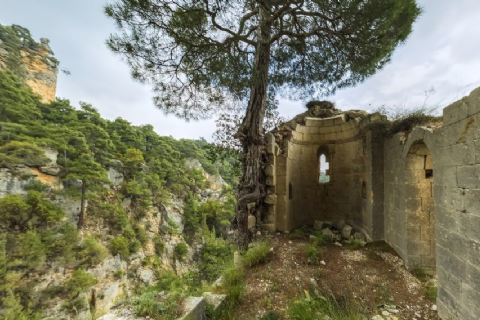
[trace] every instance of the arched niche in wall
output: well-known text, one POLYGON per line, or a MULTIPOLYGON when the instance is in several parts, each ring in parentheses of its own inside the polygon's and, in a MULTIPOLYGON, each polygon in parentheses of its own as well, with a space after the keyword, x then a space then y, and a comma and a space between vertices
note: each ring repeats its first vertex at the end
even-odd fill
POLYGON ((331 166, 331 154, 329 148, 326 146, 320 146, 317 152, 318 168, 318 183, 323 184, 329 183, 332 179, 330 166, 331 166))
POLYGON ((433 160, 429 149, 423 141, 416 141, 410 148, 406 158, 405 167, 405 210, 407 226, 407 243, 408 267, 421 266, 431 271, 435 270, 435 262, 436 258, 435 249, 435 216, 433 192, 433 160))

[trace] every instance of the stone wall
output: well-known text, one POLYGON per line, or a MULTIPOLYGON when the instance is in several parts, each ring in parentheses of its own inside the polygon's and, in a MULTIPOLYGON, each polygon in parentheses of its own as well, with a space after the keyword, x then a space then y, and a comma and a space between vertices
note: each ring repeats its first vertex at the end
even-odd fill
POLYGON ((438 277, 438 314, 443 319, 477 319, 480 314, 480 243, 480 144, 480 87, 466 97, 445 108, 443 127, 436 130, 429 128, 415 128, 410 134, 400 133, 385 141, 384 169, 385 240, 400 254, 409 268, 418 265, 435 270, 438 277))
POLYGON ((304 117, 303 121, 294 124, 288 129, 280 129, 267 136, 267 149, 270 156, 270 164, 266 170, 268 190, 272 194, 267 197, 269 205, 268 229, 290 230, 305 224, 313 224, 315 220, 331 221, 346 220, 360 229, 364 230, 369 238, 378 239, 383 237, 383 183, 383 144, 377 142, 375 134, 370 133, 368 125, 376 117, 358 113, 341 113, 329 118, 304 117), (324 183, 320 182, 320 154, 324 154, 329 164, 328 174, 330 181, 324 183), (362 197, 362 185, 365 193, 362 197))

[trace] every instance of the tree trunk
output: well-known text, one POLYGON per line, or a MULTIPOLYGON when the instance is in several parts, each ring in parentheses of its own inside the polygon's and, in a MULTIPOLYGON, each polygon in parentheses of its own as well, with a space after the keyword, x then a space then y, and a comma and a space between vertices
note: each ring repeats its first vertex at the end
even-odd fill
POLYGON ((250 93, 250 98, 245 116, 237 134, 243 148, 242 170, 243 170, 238 189, 236 210, 232 225, 236 232, 236 239, 238 246, 242 249, 246 249, 250 240, 248 228, 248 215, 256 212, 262 203, 265 196, 265 177, 263 171, 266 161, 265 147, 263 129, 263 123, 265 115, 268 80, 268 72, 270 60, 270 38, 271 26, 266 22, 268 13, 260 6, 260 20, 258 32, 258 42, 256 50, 254 68, 252 74, 252 78, 253 82, 250 93))
POLYGON ((85 215, 85 204, 86 186, 86 181, 84 180, 82 180, 81 193, 81 204, 78 222, 77 225, 77 229, 81 229, 84 225, 85 215))

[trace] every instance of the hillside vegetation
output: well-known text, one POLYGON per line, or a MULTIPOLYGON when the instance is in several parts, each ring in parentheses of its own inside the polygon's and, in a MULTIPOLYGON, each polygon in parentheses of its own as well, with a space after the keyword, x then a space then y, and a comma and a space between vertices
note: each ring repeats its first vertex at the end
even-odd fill
MULTIPOLYGON (((158 135, 151 125, 135 126, 120 117, 112 121, 104 119, 94 107, 86 103, 80 103, 80 109, 74 108, 67 99, 45 104, 10 71, 0 71, 0 169, 15 173, 17 168, 51 166, 59 171, 55 172, 64 188, 52 188, 29 175, 21 176, 26 182, 24 194, 8 194, 0 199, 0 309, 4 319, 38 319, 46 306, 45 301, 59 296, 63 301, 63 309, 74 314, 88 307, 82 294, 99 281, 84 270, 98 266, 107 256, 118 255, 125 260, 152 242, 158 255, 143 263, 160 273, 163 269, 160 257, 166 246, 161 234, 147 235, 148 227, 144 219, 151 211, 169 205, 173 197, 183 201, 183 239, 191 244, 201 228, 213 243, 204 247, 198 272, 189 275, 192 282, 203 279, 213 280, 219 274, 218 261, 230 255, 230 250, 226 242, 218 242, 214 237, 224 235, 233 214, 235 203, 231 187, 224 188, 221 202, 213 200, 201 201, 199 192, 209 187, 204 171, 211 175, 220 174, 230 186, 236 185, 235 158, 213 163, 207 159, 207 150, 212 147, 204 140, 176 140, 171 137, 158 135), (39 293, 31 291, 38 280, 36 276, 44 274, 54 267, 63 269, 68 276, 66 281, 39 293), (81 212, 76 225, 69 223, 62 208, 51 200, 59 197, 74 199, 81 202, 81 212), (115 184, 107 176, 111 168, 122 174, 122 180, 115 184), (56 150, 58 154, 57 163, 51 163, 45 152, 46 148, 56 150), (187 159, 196 158, 204 169, 188 168, 187 159), (105 234, 91 233, 88 226, 105 226, 105 234)), ((181 261, 189 250, 185 242, 180 242, 174 249, 174 259, 181 261)), ((171 235, 179 234, 173 223, 165 232, 171 235)))

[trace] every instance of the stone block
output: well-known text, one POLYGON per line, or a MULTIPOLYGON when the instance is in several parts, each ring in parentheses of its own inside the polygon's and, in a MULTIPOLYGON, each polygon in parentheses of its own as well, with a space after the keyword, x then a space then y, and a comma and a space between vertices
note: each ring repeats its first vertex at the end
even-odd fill
POLYGON ((337 133, 328 133, 330 134, 325 134, 324 136, 324 140, 327 141, 335 141, 337 137, 336 134, 337 133))
POLYGON ((480 87, 475 89, 474 89, 467 98, 467 102, 469 106, 468 113, 469 116, 480 113, 480 87))
POLYGON ((444 126, 448 126, 466 118, 468 115, 468 106, 465 102, 466 97, 462 99, 457 101, 448 106, 443 109, 443 120, 444 126))
POLYGON ((296 140, 301 141, 303 140, 303 133, 298 132, 294 131, 292 131, 292 138, 296 140))
POLYGON ((421 240, 423 241, 414 241, 410 242, 408 246, 408 250, 409 256, 427 256, 431 254, 431 245, 430 241, 425 241, 421 240))
POLYGON ((267 204, 272 204, 272 205, 276 203, 276 195, 267 195, 264 202, 267 204))
POLYGON ((268 154, 274 154, 275 152, 275 138, 273 134, 271 133, 267 133, 265 136, 266 146, 266 150, 268 154))
POLYGON ((457 181, 457 167, 436 167, 434 174, 434 181, 435 185, 445 186, 456 187, 458 186, 457 181))
POLYGON ((183 307, 183 316, 176 320, 206 320, 206 303, 204 297, 187 297, 184 302, 183 307))
POLYGON ((248 217, 248 229, 252 229, 255 228, 256 224, 256 217, 252 215, 249 214, 248 217))
POLYGON ((266 177, 266 185, 269 186, 273 186, 275 185, 275 181, 274 177, 266 177))
POLYGON ((333 133, 337 132, 338 128, 334 126, 331 126, 327 127, 319 127, 318 129, 318 133, 321 134, 326 134, 333 133))
POLYGON ((275 168, 274 166, 270 164, 265 167, 265 174, 268 176, 274 176, 275 172, 275 168))
POLYGON ((205 292, 203 293, 203 297, 205 300, 207 305, 210 305, 213 313, 212 316, 215 317, 219 317, 227 302, 226 297, 227 299, 227 295, 223 294, 216 294, 209 292, 205 292))
MULTIPOLYGON (((437 259, 437 267, 442 267, 449 276, 450 277, 454 276, 459 279, 466 279, 467 270, 465 260, 459 257, 455 254, 441 246, 437 245, 436 249, 437 255, 436 253, 437 259)), ((453 289, 456 284, 454 283, 449 284, 453 287, 449 289, 453 289)))
POLYGON ((457 169, 457 174, 458 186, 462 188, 480 189, 480 164, 476 165, 459 167, 457 169))
POLYGON ((342 114, 338 116, 334 118, 333 117, 334 123, 334 125, 340 125, 345 123, 345 114, 342 114))

